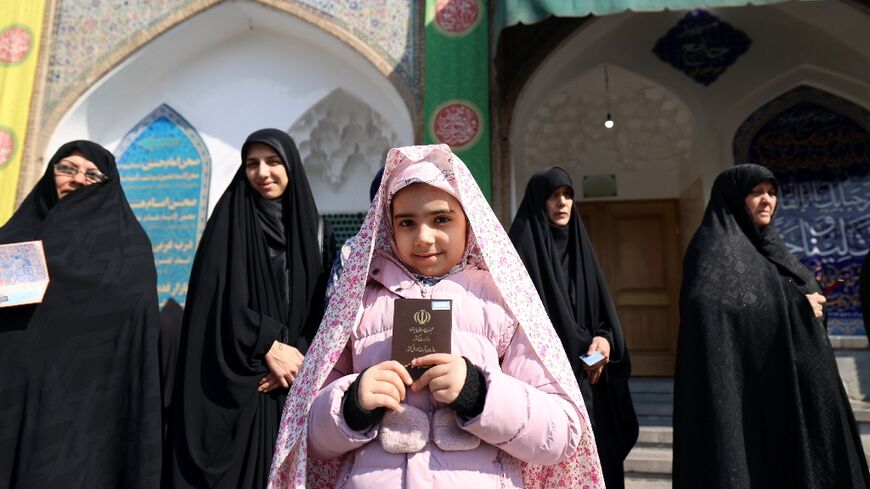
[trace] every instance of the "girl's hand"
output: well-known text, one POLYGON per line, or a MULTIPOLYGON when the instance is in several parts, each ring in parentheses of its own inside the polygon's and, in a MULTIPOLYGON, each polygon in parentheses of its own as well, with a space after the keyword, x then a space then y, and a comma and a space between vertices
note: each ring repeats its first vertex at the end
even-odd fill
POLYGON ((810 303, 816 318, 822 318, 824 314, 824 310, 823 305, 828 301, 824 295, 817 293, 805 294, 810 303))
POLYGON ((595 336, 592 341, 586 355, 590 355, 597 351, 601 353, 606 359, 593 367, 587 367, 584 363, 584 367, 590 379, 590 384, 596 384, 604 370, 605 365, 609 362, 610 348, 609 342, 605 337, 599 336, 595 336))
POLYGON ((418 391, 428 386, 433 397, 436 401, 446 404, 450 404, 456 400, 466 381, 467 369, 465 360, 460 356, 441 353, 436 353, 413 359, 411 363, 413 367, 431 366, 417 381, 412 384, 412 390, 418 391))
POLYGON ((270 373, 260 381, 259 391, 264 393, 279 387, 288 389, 292 384, 304 359, 304 357, 299 350, 286 344, 275 341, 270 349, 265 356, 265 361, 270 373), (264 390, 264 385, 268 385, 267 390, 264 390), (273 386, 273 382, 277 383, 273 386))
POLYGON ((411 385, 412 378, 406 369, 396 361, 390 360, 378 364, 366 369, 359 381, 358 400, 359 406, 366 411, 371 411, 380 407, 385 407, 393 411, 399 410, 400 402, 405 399, 406 391, 405 385, 411 385))

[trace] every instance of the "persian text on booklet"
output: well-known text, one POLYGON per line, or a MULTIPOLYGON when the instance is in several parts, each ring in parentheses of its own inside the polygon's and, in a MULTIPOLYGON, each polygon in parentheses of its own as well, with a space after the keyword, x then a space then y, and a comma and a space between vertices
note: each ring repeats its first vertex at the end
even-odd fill
POLYGON ((0 32, 0 64, 14 64, 22 61, 28 54, 32 47, 32 35, 25 27, 18 25, 4 27, 0 32))

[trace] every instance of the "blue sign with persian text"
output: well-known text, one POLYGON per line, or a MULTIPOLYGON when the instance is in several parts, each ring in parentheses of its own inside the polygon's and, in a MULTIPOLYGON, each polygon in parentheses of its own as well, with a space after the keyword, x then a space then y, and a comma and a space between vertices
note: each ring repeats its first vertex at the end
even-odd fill
POLYGON ((794 89, 762 107, 745 122, 735 138, 735 160, 760 163, 772 169, 776 175, 779 186, 778 205, 774 223, 790 252, 813 272, 822 287, 827 287, 842 279, 842 285, 828 293, 826 310, 830 335, 865 335, 858 291, 859 274, 864 259, 870 250, 870 123, 870 113, 855 104, 810 87, 803 86, 794 89))
POLYGON ((171 297, 183 306, 185 302, 189 277, 197 244, 206 223, 211 161, 207 148, 197 132, 184 118, 167 105, 163 104, 146 117, 124 137, 117 151, 118 167, 122 185, 131 208, 151 240, 158 277, 158 295, 161 306, 171 297))
POLYGON ((865 256, 870 250, 870 172, 866 171, 846 174, 826 169, 818 172, 775 172, 779 181, 780 192, 775 224, 790 252, 815 273, 822 286, 832 285, 839 277, 844 284, 828 294, 826 307, 830 335, 864 334, 861 306, 858 291, 859 274, 865 256))

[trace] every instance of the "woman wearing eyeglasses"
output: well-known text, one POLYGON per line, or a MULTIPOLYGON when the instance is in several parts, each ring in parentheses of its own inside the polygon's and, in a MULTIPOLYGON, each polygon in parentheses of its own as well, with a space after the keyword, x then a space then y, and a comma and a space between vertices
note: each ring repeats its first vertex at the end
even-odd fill
POLYGON ((0 308, 0 487, 33 488, 40 487, 159 488, 161 436, 160 411, 161 404, 157 345, 159 326, 155 270, 150 241, 135 218, 123 193, 112 153, 90 141, 73 141, 60 147, 40 180, 7 224, 0 229, 0 244, 42 240, 51 281, 40 304, 0 308))

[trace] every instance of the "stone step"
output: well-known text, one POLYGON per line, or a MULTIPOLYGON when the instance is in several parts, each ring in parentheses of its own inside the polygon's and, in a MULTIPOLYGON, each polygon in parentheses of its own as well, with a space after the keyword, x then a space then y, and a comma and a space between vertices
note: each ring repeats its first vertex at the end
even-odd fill
POLYGON ((641 427, 648 426, 664 426, 668 427, 672 426, 672 416, 658 416, 642 415, 638 415, 638 422, 641 427))
MULTIPOLYGON (((640 426, 637 443, 624 462, 626 489, 662 489, 671 488, 673 430, 672 425, 673 401, 673 379, 651 378, 632 378, 629 383, 640 426)), ((852 401, 851 406, 858 424, 866 455, 870 460, 870 402, 852 401)))
POLYGON ((633 377, 629 379, 629 388, 632 394, 639 393, 673 393, 673 378, 655 377, 633 377))
POLYGON ((643 474, 625 473, 625 485, 626 489, 671 489, 672 485, 671 478, 668 476, 653 476, 649 474, 643 474))
POLYGON ((856 419, 856 422, 861 423, 870 423, 870 403, 861 401, 851 401, 851 406, 856 419))
POLYGON ((673 413, 673 404, 670 402, 639 402, 633 399, 635 411, 638 416, 672 417, 673 413))
POLYGON ((666 426, 641 426, 639 430, 638 439, 635 446, 670 447, 673 442, 673 431, 672 427, 666 426))
POLYGON ((649 474, 658 476, 671 474, 672 464, 672 451, 670 447, 665 448, 659 447, 635 446, 629 454, 624 463, 624 469, 626 473, 643 474, 649 474))
POLYGON ((673 404, 673 397, 672 393, 664 392, 647 392, 641 391, 639 392, 632 392, 631 396, 633 403, 644 402, 673 404))

